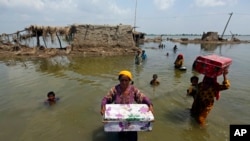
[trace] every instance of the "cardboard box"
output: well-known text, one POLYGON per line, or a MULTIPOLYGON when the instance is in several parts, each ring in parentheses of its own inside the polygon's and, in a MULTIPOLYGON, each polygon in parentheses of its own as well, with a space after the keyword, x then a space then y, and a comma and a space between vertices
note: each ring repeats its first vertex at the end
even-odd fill
POLYGON ((151 131, 152 129, 152 121, 154 121, 154 117, 151 111, 148 111, 148 106, 145 104, 106 104, 106 109, 105 113, 103 117, 104 127, 104 131, 109 132, 113 132, 132 131, 151 131))
POLYGON ((198 56, 194 62, 193 65, 193 70, 197 71, 197 72, 205 75, 211 77, 216 77, 221 75, 222 73, 223 75, 224 70, 228 69, 229 67, 232 63, 232 59, 229 58, 216 55, 208 55, 204 56, 198 56))

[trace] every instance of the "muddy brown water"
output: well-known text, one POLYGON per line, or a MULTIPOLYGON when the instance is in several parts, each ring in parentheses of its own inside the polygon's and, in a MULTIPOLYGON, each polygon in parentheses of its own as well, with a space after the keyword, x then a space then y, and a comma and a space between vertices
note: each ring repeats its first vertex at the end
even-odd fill
MULTIPOLYGON (((117 137, 115 133, 105 133, 103 130, 103 125, 101 121, 100 108, 100 103, 103 96, 107 93, 110 88, 118 83, 117 79, 117 75, 120 70, 126 69, 130 70, 133 74, 135 85, 145 93, 151 99, 154 104, 154 109, 155 121, 153 124, 153 131, 149 132, 139 132, 139 141, 160 141, 164 140, 185 141, 229 141, 229 124, 249 124, 250 108, 249 84, 250 80, 249 74, 250 66, 248 65, 250 48, 248 44, 221 45, 216 47, 211 50, 203 48, 198 44, 189 44, 187 45, 177 44, 178 48, 176 53, 172 52, 173 43, 169 42, 164 42, 165 48, 159 49, 157 43, 147 43, 139 47, 145 49, 148 57, 146 62, 139 66, 134 64, 134 55, 118 56, 73 57, 59 56, 51 58, 37 59, 14 59, 12 58, 0 60, 0 125, 1 129, 0 136, 0 140, 17 141, 60 141, 115 141, 117 137), (221 92, 221 96, 220 100, 215 102, 214 108, 208 117, 206 128, 200 128, 190 116, 188 110, 191 106, 192 102, 192 98, 186 96, 186 90, 189 85, 189 78, 195 73, 191 71, 192 63, 197 55, 208 54, 213 53, 225 56, 233 59, 233 63, 230 67, 230 71, 228 77, 231 81, 232 86, 229 90, 221 92), (173 63, 178 53, 183 53, 185 60, 186 72, 173 69, 173 63), (50 107, 43 104, 46 97, 47 92, 53 90, 60 99, 56 105, 50 107), (158 74, 160 85, 156 87, 151 87, 149 83, 154 73, 158 74), (168 51, 169 56, 165 56, 168 51)), ((198 75, 201 80, 203 75, 198 75)), ((218 81, 222 80, 221 76, 218 81)))

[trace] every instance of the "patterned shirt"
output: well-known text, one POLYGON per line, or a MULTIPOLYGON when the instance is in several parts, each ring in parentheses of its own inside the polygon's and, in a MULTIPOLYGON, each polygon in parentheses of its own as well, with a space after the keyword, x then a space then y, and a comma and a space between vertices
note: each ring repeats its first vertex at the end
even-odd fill
POLYGON ((226 80, 225 82, 224 80, 222 84, 217 83, 213 86, 212 86, 205 90, 203 87, 203 83, 199 83, 198 86, 198 91, 197 95, 195 99, 196 104, 198 105, 195 105, 202 109, 213 105, 214 101, 214 97, 216 97, 216 93, 219 91, 225 90, 229 88, 230 87, 230 83, 229 80, 226 80))
POLYGON ((142 93, 141 93, 139 89, 138 89, 132 85, 129 85, 127 89, 124 93, 126 93, 127 94, 122 94, 122 92, 120 84, 119 84, 114 87, 112 87, 110 91, 108 93, 102 100, 102 106, 104 106, 106 104, 110 104, 114 102, 116 104, 131 104, 135 103, 142 104, 147 104, 148 106, 152 105, 152 104, 148 97, 147 97, 142 93))

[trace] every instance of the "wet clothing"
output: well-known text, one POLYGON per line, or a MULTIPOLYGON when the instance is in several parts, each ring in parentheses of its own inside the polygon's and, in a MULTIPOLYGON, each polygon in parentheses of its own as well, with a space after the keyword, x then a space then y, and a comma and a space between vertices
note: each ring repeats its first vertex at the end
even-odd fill
POLYGON ((230 83, 229 80, 225 80, 222 84, 220 84, 217 82, 214 83, 209 85, 205 84, 204 81, 198 84, 198 90, 193 103, 191 111, 191 114, 195 117, 199 124, 204 125, 206 121, 206 118, 209 113, 212 109, 214 104, 214 97, 216 97, 220 91, 228 89, 230 87, 230 83))
POLYGON ((142 61, 145 61, 147 57, 148 56, 144 53, 141 54, 142 61))
POLYGON ((160 82, 158 80, 154 79, 150 81, 150 84, 155 86, 160 84, 160 82))
POLYGON ((175 64, 175 68, 181 68, 183 64, 184 60, 182 59, 178 59, 178 57, 174 63, 175 64))
POLYGON ((175 68, 181 68, 184 62, 184 58, 182 54, 179 54, 176 59, 174 63, 175 64, 175 68))
POLYGON ((187 91, 187 95, 190 96, 192 96, 194 99, 198 90, 198 85, 191 85, 187 91))
POLYGON ((137 141, 138 139, 138 135, 136 131, 132 131, 128 132, 119 132, 118 135, 119 141, 137 141))
POLYGON ((50 99, 45 100, 44 103, 44 104, 48 105, 52 105, 56 103, 58 101, 59 101, 60 98, 56 97, 56 98, 52 100, 50 99))
POLYGON ((142 63, 142 59, 140 55, 141 54, 137 54, 135 57, 135 64, 140 65, 142 63))

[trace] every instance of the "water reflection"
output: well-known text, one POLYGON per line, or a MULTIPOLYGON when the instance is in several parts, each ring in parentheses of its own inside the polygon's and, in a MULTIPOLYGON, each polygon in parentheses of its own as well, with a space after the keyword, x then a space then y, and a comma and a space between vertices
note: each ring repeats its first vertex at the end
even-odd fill
POLYGON ((177 69, 174 69, 174 73, 175 73, 174 77, 178 79, 181 78, 182 74, 186 73, 186 71, 177 69))
MULTIPOLYGON (((49 58, 45 58, 30 60, 35 66, 36 67, 36 71, 39 72, 46 73, 58 76, 59 74, 64 77, 65 73, 65 72, 70 71, 76 73, 80 75, 103 75, 112 73, 114 73, 109 71, 113 71, 125 69, 131 70, 130 69, 132 68, 133 64, 133 56, 127 56, 123 57, 119 56, 109 57, 77 57, 59 56, 55 56, 57 57, 49 58)), ((6 60, 4 61, 6 65, 7 66, 16 65, 20 63, 26 64, 28 61, 24 59, 13 59, 11 60, 6 60)), ((137 72, 139 73, 141 68, 139 68, 141 67, 137 68, 137 72)))
MULTIPOLYGON (((97 56, 81 57, 61 56, 57 56, 50 58, 29 59, 21 58, 10 58, 2 60, 6 66, 20 66, 24 68, 30 67, 35 69, 35 71, 43 74, 48 75, 54 76, 58 78, 65 78, 71 80, 76 80, 83 84, 90 83, 94 85, 99 84, 100 78, 106 79, 107 78, 112 80, 116 80, 117 78, 116 74, 118 74, 120 70, 126 69, 134 72, 134 55, 129 55, 127 56, 97 56)), ((135 70, 138 75, 142 70, 142 66, 138 66, 135 70)))
POLYGON ((214 43, 202 43, 201 45, 200 43, 201 50, 205 51, 206 52, 214 52, 220 45, 221 47, 221 45, 214 43))

